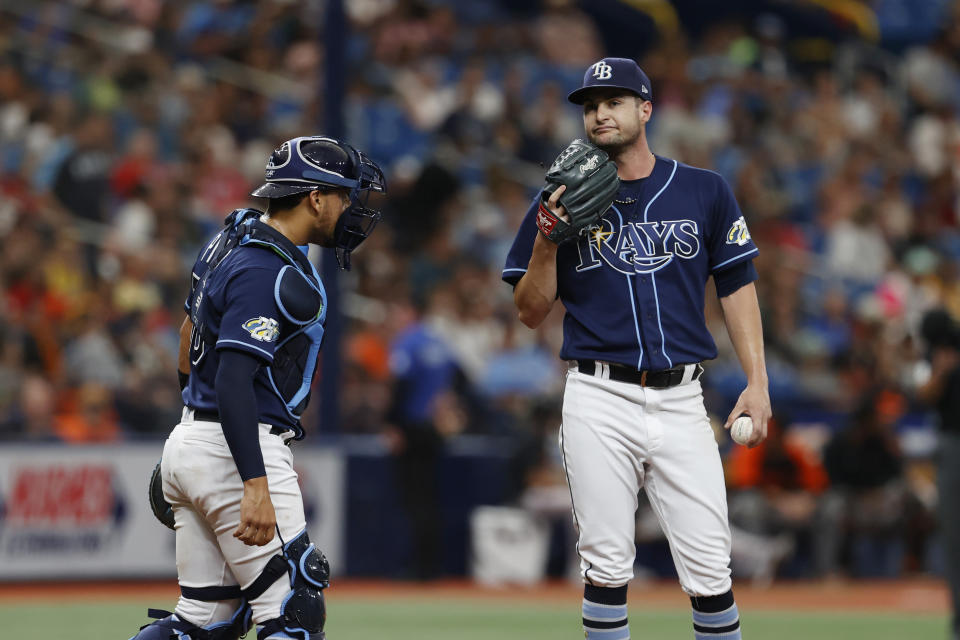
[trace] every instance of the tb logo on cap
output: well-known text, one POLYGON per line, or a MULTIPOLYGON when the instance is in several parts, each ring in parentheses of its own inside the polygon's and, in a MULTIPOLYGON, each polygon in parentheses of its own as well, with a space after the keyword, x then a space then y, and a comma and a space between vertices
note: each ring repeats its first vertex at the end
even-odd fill
POLYGON ((612 78, 612 67, 603 60, 592 65, 593 71, 593 77, 602 80, 606 80, 612 78))

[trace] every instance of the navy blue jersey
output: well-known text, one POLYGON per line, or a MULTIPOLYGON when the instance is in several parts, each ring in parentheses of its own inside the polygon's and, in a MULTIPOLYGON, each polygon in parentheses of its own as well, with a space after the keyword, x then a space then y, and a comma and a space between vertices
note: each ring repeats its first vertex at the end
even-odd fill
MULTIPOLYGON (((188 312, 195 307, 199 311, 204 336, 196 322, 191 340, 190 355, 191 369, 189 382, 182 395, 185 404, 195 409, 217 411, 215 380, 220 360, 219 353, 222 349, 240 350, 256 356, 264 365, 273 364, 276 347, 299 328, 279 307, 277 299, 278 274, 290 263, 276 252, 257 246, 244 245, 234 247, 213 271, 202 294, 197 287, 208 268, 207 263, 225 236, 225 230, 213 238, 199 255, 192 271, 192 287, 184 307, 188 312)), ((292 416, 265 366, 257 372, 254 383, 259 422, 300 430, 298 420, 292 416)), ((295 247, 287 240, 285 250, 307 252, 307 246, 295 247)), ((323 307, 327 303, 318 279, 323 307)))
MULTIPOLYGON (((658 155, 651 175, 640 180, 623 180, 615 203, 600 220, 600 227, 557 249, 558 296, 567 312, 564 318, 564 340, 560 355, 564 359, 596 359, 644 370, 658 370, 717 357, 717 349, 704 320, 704 290, 710 274, 752 259, 759 253, 751 238, 743 216, 727 183, 715 172, 685 165, 658 155)), ((502 278, 514 286, 526 272, 538 230, 535 221, 539 199, 538 194, 522 223, 507 258, 502 278)))

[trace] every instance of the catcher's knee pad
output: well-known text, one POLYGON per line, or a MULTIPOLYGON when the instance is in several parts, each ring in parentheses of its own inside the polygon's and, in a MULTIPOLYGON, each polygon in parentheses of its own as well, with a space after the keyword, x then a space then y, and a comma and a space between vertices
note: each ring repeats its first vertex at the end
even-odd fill
POLYGON ((173 638, 177 640, 237 640, 247 633, 251 626, 252 609, 245 601, 241 605, 229 620, 215 623, 204 627, 200 627, 181 619, 167 611, 152 609, 148 609, 148 615, 153 618, 159 618, 152 623, 141 627, 139 632, 129 640, 169 640, 173 638))
POLYGON ((329 586, 329 564, 325 557, 309 540, 306 529, 283 547, 283 551, 288 567, 291 591, 284 599, 281 606, 281 616, 263 623, 258 633, 258 640, 269 638, 289 638, 299 640, 318 640, 324 637, 322 633, 326 617, 326 610, 324 596, 322 590, 329 586))

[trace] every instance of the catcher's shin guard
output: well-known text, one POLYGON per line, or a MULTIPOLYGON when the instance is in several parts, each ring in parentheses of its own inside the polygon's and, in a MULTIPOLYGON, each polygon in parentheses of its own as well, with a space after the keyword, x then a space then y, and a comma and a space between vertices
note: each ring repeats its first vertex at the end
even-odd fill
POLYGON ((258 627, 258 640, 278 640, 282 639, 299 640, 321 640, 325 638, 323 631, 326 618, 326 610, 323 590, 329 586, 329 564, 325 557, 309 540, 306 529, 301 534, 283 546, 283 553, 287 563, 290 580, 291 591, 285 598, 281 606, 281 616, 267 621, 258 627))
POLYGON ((238 640, 250 630, 252 612, 250 606, 244 601, 230 619, 203 627, 198 626, 181 619, 167 611, 155 609, 148 609, 148 615, 153 618, 159 618, 152 623, 143 626, 130 640, 169 640, 174 637, 180 640, 238 640))
POLYGON ((314 633, 307 632, 303 629, 290 630, 283 627, 283 618, 281 617, 268 621, 262 625, 258 625, 258 629, 257 640, 326 640, 325 632, 321 631, 314 633))

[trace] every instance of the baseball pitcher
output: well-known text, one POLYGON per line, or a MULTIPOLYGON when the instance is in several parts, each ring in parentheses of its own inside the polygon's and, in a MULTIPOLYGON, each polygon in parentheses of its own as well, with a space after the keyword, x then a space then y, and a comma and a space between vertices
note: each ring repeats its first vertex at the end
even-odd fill
POLYGON ((627 584, 633 576, 635 515, 640 488, 644 488, 667 539, 682 588, 691 598, 695 639, 741 639, 739 616, 732 592, 729 566, 731 541, 721 460, 704 406, 700 380, 704 362, 718 355, 704 319, 705 283, 713 275, 729 334, 749 382, 726 421, 727 428, 742 414, 752 419, 752 433, 745 437, 748 447, 761 443, 771 414, 753 262, 758 251, 729 187, 718 174, 651 153, 644 129, 652 114, 653 91, 647 76, 632 59, 606 58, 588 67, 582 85, 567 98, 582 107, 586 141, 575 140, 549 168, 546 186, 529 209, 506 260, 502 278, 512 286, 521 321, 532 329, 540 325, 559 297, 566 311, 561 357, 570 362, 563 400, 560 445, 573 506, 584 591, 582 617, 587 639, 622 640, 630 637, 627 615, 627 584))

